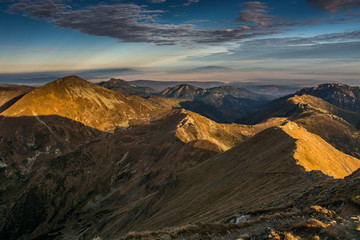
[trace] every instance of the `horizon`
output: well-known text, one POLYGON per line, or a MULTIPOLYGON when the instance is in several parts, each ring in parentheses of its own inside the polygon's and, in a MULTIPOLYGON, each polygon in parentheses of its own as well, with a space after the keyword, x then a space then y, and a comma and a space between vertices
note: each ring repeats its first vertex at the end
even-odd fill
POLYGON ((235 82, 282 85, 312 86, 324 83, 342 83, 350 85, 359 85, 360 63, 360 2, 356 0, 320 0, 294 1, 284 3, 278 0, 262 1, 239 1, 169 0, 99 1, 86 2, 58 0, 31 1, 27 0, 13 1, 1 0, 0 5, 0 34, 4 37, 0 39, 0 82, 5 83, 38 86, 68 75, 76 75, 93 82, 105 81, 111 78, 120 78, 128 81, 147 79, 157 81, 217 81, 227 83, 235 82))

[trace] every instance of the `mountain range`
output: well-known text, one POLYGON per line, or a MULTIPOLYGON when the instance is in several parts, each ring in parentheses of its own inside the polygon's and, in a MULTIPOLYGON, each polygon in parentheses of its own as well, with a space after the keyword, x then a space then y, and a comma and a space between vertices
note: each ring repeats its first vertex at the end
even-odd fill
POLYGON ((75 76, 68 76, 37 88, 1 85, 0 138, 0 239, 338 239, 358 239, 360 229, 360 174, 360 135, 359 88, 338 84, 326 84, 304 89, 274 100, 267 95, 260 95, 243 88, 224 86, 202 88, 185 84, 170 87, 162 91, 117 79, 95 84, 75 76))

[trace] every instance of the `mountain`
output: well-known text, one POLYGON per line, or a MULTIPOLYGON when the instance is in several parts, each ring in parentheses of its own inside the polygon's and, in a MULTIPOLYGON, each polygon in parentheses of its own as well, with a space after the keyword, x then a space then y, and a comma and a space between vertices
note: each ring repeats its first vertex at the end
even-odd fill
POLYGON ((2 158, 0 176, 2 180, 0 185, 1 193, 0 211, 2 214, 0 235, 1 239, 17 239, 24 235, 31 237, 50 238, 59 234, 63 236, 74 235, 82 229, 90 229, 83 233, 85 239, 94 229, 89 228, 94 220, 106 221, 128 217, 121 212, 127 211, 139 202, 152 196, 164 186, 172 182, 178 174, 220 152, 232 147, 257 131, 246 126, 218 124, 199 115, 182 110, 172 110, 168 112, 159 112, 159 116, 151 122, 117 130, 112 134, 99 131, 69 119, 57 116, 6 117, 0 121, 1 128, 0 133, 7 140, 0 142, 2 158), (119 209, 117 215, 113 212, 115 208, 119 209))
POLYGON ((133 84, 139 87, 149 87, 155 89, 160 92, 169 87, 173 87, 177 85, 186 84, 195 86, 201 88, 209 88, 221 86, 226 84, 223 82, 216 82, 209 81, 211 82, 193 81, 164 81, 144 80, 135 80, 133 81, 129 81, 133 84))
POLYGON ((293 121, 304 127, 309 131, 318 135, 342 151, 346 153, 359 158, 360 156, 360 134, 359 129, 360 125, 360 114, 355 112, 348 111, 337 107, 319 98, 308 95, 293 95, 293 96, 281 98, 275 101, 264 108, 250 115, 244 117, 237 121, 238 123, 247 124, 256 124, 274 117, 284 117, 293 121))
POLYGON ((268 102, 269 98, 265 96, 255 94, 246 89, 227 86, 224 86, 207 89, 200 88, 187 84, 184 84, 169 88, 159 93, 159 96, 170 98, 186 99, 190 101, 179 104, 184 108, 196 112, 219 122, 232 122, 249 113, 255 111, 268 102))
MULTIPOLYGON (((336 106, 320 98, 305 94, 295 94, 274 101, 262 109, 242 119, 247 125, 234 123, 228 124, 218 123, 201 115, 182 108, 184 103, 196 104, 200 109, 203 105, 220 112, 227 100, 239 101, 245 99, 257 102, 267 99, 243 89, 223 87, 211 89, 202 89, 191 86, 183 86, 172 92, 173 96, 204 99, 213 105, 198 101, 157 96, 152 95, 145 98, 135 95, 128 97, 71 75, 30 91, 22 96, 1 114, 0 121, 0 239, 220 239, 357 239, 359 220, 356 216, 360 211, 360 159, 360 114, 336 106)), ((113 80, 106 84, 128 84, 121 81, 113 80)))
POLYGON ((8 117, 33 116, 41 116, 56 115, 74 120, 82 123, 90 127, 95 128, 100 130, 111 131, 118 127, 125 127, 145 121, 150 117, 151 110, 144 104, 142 99, 134 100, 129 100, 122 95, 93 83, 86 81, 76 76, 62 78, 35 89, 24 96, 0 115, 8 117))
POLYGON ((324 84, 309 88, 305 88, 296 93, 300 95, 302 94, 306 94, 314 96, 322 99, 336 106, 347 110, 356 112, 360 113, 360 87, 354 87, 343 84, 324 84))
POLYGON ((193 73, 191 74, 204 73, 217 73, 233 71, 235 70, 227 67, 219 66, 204 66, 202 67, 192 68, 180 69, 171 71, 171 73, 180 74, 186 74, 193 73))
POLYGON ((248 83, 234 82, 229 84, 230 86, 241 87, 245 88, 255 93, 265 95, 272 96, 277 98, 292 94, 300 90, 301 90, 302 87, 295 85, 296 86, 288 85, 282 85, 264 84, 248 83))
POLYGON ((5 110, 10 106, 24 95, 34 89, 34 88, 30 86, 20 85, 0 84, 0 113, 5 110))
POLYGON ((328 174, 337 178, 344 178, 360 167, 360 160, 345 154, 337 150, 320 138, 291 122, 287 122, 284 126, 268 128, 231 149, 215 156, 182 173, 173 183, 166 186, 153 197, 145 200, 128 213, 122 213, 128 216, 136 210, 142 213, 135 215, 136 221, 130 222, 115 220, 114 225, 106 227, 106 232, 115 232, 115 226, 119 226, 126 231, 157 229, 173 226, 186 225, 190 222, 218 222, 227 219, 236 212, 242 212, 245 216, 249 213, 269 209, 291 208, 292 202, 313 186, 332 179, 328 174), (331 151, 327 155, 323 155, 321 150, 331 151), (339 160, 342 161, 336 166, 331 165, 339 160), (322 165, 316 163, 327 163, 322 165))
POLYGON ((112 78, 108 81, 104 81, 97 84, 111 90, 112 90, 125 96, 138 95, 136 96, 146 97, 153 93, 157 92, 158 91, 154 89, 149 87, 139 87, 127 81, 120 79, 116 79, 112 78))

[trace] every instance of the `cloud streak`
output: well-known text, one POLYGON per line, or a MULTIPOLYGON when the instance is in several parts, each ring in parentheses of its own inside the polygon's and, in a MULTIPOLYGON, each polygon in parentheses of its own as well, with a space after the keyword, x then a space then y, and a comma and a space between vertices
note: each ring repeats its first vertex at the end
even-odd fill
POLYGON ((200 1, 198 0, 187 0, 187 2, 183 4, 185 5, 183 6, 188 6, 194 3, 198 3, 200 1))
POLYGON ((238 18, 235 20, 244 24, 255 24, 263 26, 266 26, 274 17, 270 15, 268 15, 269 10, 267 5, 264 3, 256 1, 252 2, 246 2, 240 5, 244 6, 244 10, 240 10, 238 18))
MULTIPOLYGON (((360 30, 350 32, 329 34, 320 35, 312 37, 297 37, 275 38, 260 39, 243 41, 237 49, 230 50, 225 53, 218 53, 205 56, 206 61, 228 61, 251 60, 278 59, 356 59, 360 59, 360 55, 358 54, 360 51, 360 30)), ((204 57, 189 57, 188 60, 200 61, 205 60, 204 57)))
POLYGON ((258 26, 264 28, 275 28, 286 27, 297 26, 310 25, 318 23, 318 21, 312 20, 304 21, 300 22, 284 20, 277 17, 269 14, 271 10, 266 3, 261 2, 257 1, 250 2, 246 2, 239 5, 243 7, 243 10, 239 11, 238 16, 234 21, 244 25, 249 25, 247 24, 258 26))
POLYGON ((342 9, 349 9, 356 8, 360 7, 360 0, 307 0, 307 2, 311 3, 320 8, 326 11, 332 12, 336 12, 342 9))

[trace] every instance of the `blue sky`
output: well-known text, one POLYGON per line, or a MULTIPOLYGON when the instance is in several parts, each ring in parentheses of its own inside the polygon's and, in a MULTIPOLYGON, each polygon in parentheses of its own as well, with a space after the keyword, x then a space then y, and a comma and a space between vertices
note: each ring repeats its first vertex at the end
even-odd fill
POLYGON ((164 80, 234 81, 297 84, 315 84, 325 82, 343 82, 360 86, 360 0, 282 0, 254 1, 222 0, 147 0, 140 1, 52 0, 0 0, 0 82, 37 84, 70 74, 77 74, 89 80, 98 81, 114 77, 130 80, 141 79, 164 80), (207 66, 215 66, 212 70, 207 66))

